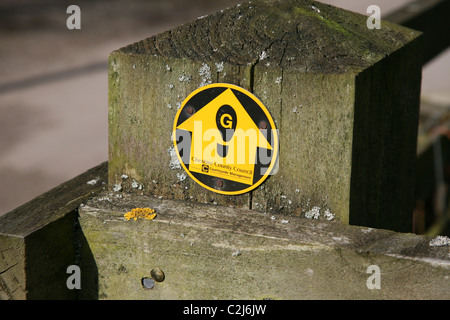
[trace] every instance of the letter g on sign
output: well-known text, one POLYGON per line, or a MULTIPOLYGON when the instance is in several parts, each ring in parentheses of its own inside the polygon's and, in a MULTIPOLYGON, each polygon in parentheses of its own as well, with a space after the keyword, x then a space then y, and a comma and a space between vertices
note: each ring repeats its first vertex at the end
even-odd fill
POLYGON ((232 137, 237 124, 237 116, 235 110, 229 105, 222 105, 218 110, 216 116, 216 121, 217 127, 221 134, 224 141, 228 142, 232 137), (227 130, 231 130, 228 133, 227 130))

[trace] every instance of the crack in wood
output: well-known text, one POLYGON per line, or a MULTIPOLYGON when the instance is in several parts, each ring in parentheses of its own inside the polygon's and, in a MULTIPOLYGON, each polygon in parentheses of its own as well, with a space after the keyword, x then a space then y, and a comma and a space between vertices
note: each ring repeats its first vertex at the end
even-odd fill
POLYGON ((0 273, 0 293, 1 291, 5 292, 9 300, 14 300, 13 292, 11 292, 6 283, 3 279, 1 275, 0 273))

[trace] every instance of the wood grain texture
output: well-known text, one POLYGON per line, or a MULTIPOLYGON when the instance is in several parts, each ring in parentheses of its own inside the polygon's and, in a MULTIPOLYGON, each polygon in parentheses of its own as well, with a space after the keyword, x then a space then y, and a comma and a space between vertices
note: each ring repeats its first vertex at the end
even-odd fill
POLYGON ((275 0, 246 1, 242 4, 212 14, 130 45, 119 50, 124 53, 135 54, 152 55, 197 61, 205 61, 222 62, 233 65, 246 65, 259 63, 262 52, 266 52, 264 62, 283 69, 327 73, 342 73, 351 69, 362 70, 389 54, 417 36, 403 28, 385 21, 381 30, 369 30, 366 26, 367 17, 362 15, 310 0, 283 1, 275 0))
POLYGON ((145 299, 149 300, 170 299, 257 299, 448 299, 449 251, 444 247, 430 247, 428 237, 346 225, 338 222, 323 222, 279 214, 272 220, 271 215, 249 210, 175 200, 170 200, 124 193, 119 200, 114 192, 105 192, 87 202, 80 210, 80 223, 98 268, 98 299, 145 299), (124 217, 125 213, 136 207, 152 207, 158 215, 152 220, 139 219, 127 221, 124 217), (368 276, 367 269, 369 265, 378 265, 381 269, 382 290, 368 290, 366 284, 368 276), (156 283, 150 291, 142 288, 141 279, 150 276, 150 270, 160 268, 165 273, 165 281, 156 283))
POLYGON ((66 268, 70 265, 78 263, 82 256, 89 261, 89 252, 82 248, 83 238, 77 229, 77 212, 79 205, 92 197, 103 189, 107 180, 107 163, 105 162, 81 175, 58 186, 25 204, 0 217, 0 299, 75 299, 79 293, 67 289, 66 284, 67 277, 66 268))
MULTIPOLYGON (((420 85, 420 67, 413 64, 420 55, 420 32, 384 21, 381 29, 367 29, 367 17, 313 1, 301 0, 294 1, 260 0, 248 2, 220 11, 114 51, 109 58, 109 180, 111 188, 118 185, 126 191, 160 196, 166 198, 256 209, 273 213, 284 213, 303 216, 314 207, 320 207, 322 214, 330 210, 335 218, 347 223, 359 223, 370 226, 408 231, 410 220, 384 219, 378 211, 383 201, 395 201, 391 196, 380 195, 393 188, 380 188, 378 184, 410 185, 414 164, 410 159, 415 157, 414 139, 417 128, 418 92, 420 85), (204 84, 225 82, 238 85, 252 92, 268 109, 275 121, 280 136, 279 170, 254 191, 240 196, 223 196, 199 187, 173 160, 173 144, 170 138, 177 109, 189 94, 204 84), (389 161, 382 160, 383 151, 364 143, 374 136, 383 138, 384 150, 390 150, 389 161), (374 175, 370 166, 384 171, 382 180, 359 189, 357 185, 369 183, 374 175), (403 110, 409 110, 398 128, 391 113, 401 117, 403 110), (407 143, 402 145, 397 137, 402 137, 407 143), (370 105, 370 112, 360 112, 370 105), (365 215, 353 219, 351 215, 365 215), (383 167, 377 166, 382 161, 383 167)), ((405 188, 396 195, 404 200, 385 207, 402 213, 391 213, 406 218, 412 207, 408 204, 411 188, 405 188)))

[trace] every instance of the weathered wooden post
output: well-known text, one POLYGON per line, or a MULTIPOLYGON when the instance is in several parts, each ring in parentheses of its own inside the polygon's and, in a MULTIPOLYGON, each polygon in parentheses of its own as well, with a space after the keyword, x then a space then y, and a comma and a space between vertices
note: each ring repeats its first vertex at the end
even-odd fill
MULTIPOLYGON (((418 32, 385 22, 381 29, 367 30, 366 17, 319 3, 303 0, 285 1, 249 1, 112 52, 109 59, 109 161, 57 187, 0 218, 0 299, 266 299, 448 299, 448 237, 433 238, 381 229, 410 230, 420 78, 420 38, 418 32), (241 127, 232 118, 262 130, 267 127, 278 128, 279 142, 278 168, 272 167, 274 174, 250 191, 237 195, 217 193, 230 185, 226 178, 208 189, 200 185, 180 154, 178 130, 190 131, 185 127, 186 120, 211 111, 218 130, 241 127), (207 105, 186 104, 185 99, 206 85, 222 92, 207 91, 207 105), (222 105, 222 94, 243 101, 256 96, 248 106, 222 105), (67 270, 80 269, 81 289, 70 286, 67 270), (149 219, 126 220, 134 210, 153 213, 149 219), (331 219, 335 221, 308 220, 301 217, 331 219), (382 290, 370 280, 378 277, 382 290)), ((230 146, 227 134, 221 143, 224 156, 230 146)), ((265 135, 265 141, 275 149, 275 136, 265 135)))
POLYGON ((410 232, 413 201, 414 173, 421 75, 420 33, 383 21, 381 29, 368 29, 365 16, 310 1, 251 1, 208 16, 114 51, 109 57, 109 183, 116 188, 171 198, 300 215, 304 215, 314 208, 321 216, 328 210, 339 220, 347 223, 410 232), (253 93, 269 110, 279 131, 279 171, 258 188, 243 195, 233 196, 218 194, 205 189, 186 176, 175 154, 171 137, 175 115, 183 100, 197 88, 215 82, 235 84, 253 93))

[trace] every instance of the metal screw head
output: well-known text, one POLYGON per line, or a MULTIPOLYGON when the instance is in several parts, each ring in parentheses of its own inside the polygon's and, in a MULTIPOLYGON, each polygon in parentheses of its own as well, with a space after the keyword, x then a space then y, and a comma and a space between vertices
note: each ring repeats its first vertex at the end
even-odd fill
POLYGON ((259 124, 259 128, 262 129, 267 129, 268 124, 267 123, 266 121, 260 121, 259 124))
POLYGON ((143 288, 148 290, 153 288, 155 284, 155 283, 154 279, 146 277, 145 277, 141 279, 141 283, 143 287, 143 288))
POLYGON ((215 186, 219 188, 223 187, 224 183, 224 181, 220 179, 216 179, 218 180, 215 180, 215 186))
POLYGON ((151 276, 155 281, 160 282, 164 281, 165 277, 165 275, 163 271, 158 268, 154 268, 156 269, 152 269, 150 273, 151 276))
POLYGON ((187 106, 186 108, 186 112, 190 115, 193 115, 191 114, 195 113, 195 111, 194 107, 190 106, 187 106))

